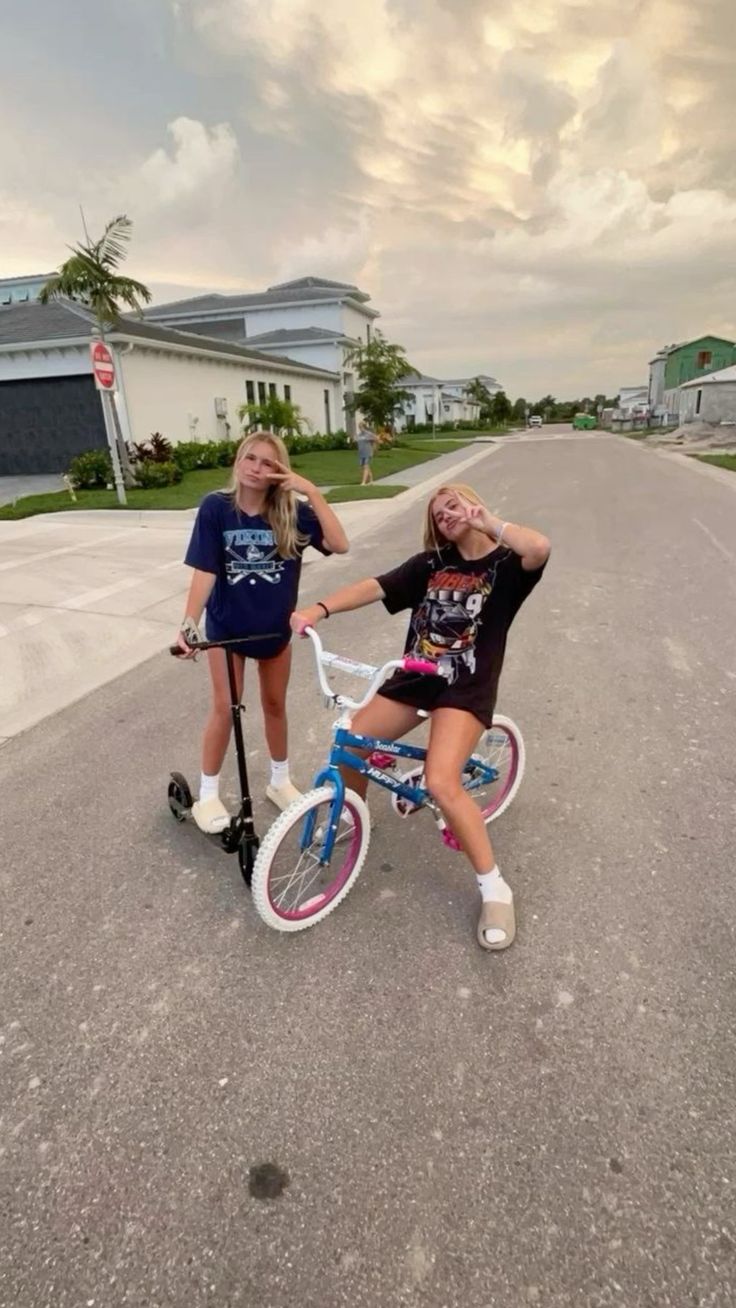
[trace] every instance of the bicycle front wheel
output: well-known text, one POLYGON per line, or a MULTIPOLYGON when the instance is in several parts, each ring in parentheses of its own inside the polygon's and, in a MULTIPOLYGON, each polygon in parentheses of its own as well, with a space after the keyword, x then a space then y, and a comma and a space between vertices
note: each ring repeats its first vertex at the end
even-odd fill
POLYGON ((271 928, 285 932, 295 932, 316 924, 333 911, 346 896, 356 881, 366 856, 370 837, 370 816, 364 800, 351 790, 346 790, 343 812, 350 820, 341 817, 329 864, 323 861, 324 833, 330 824, 335 797, 334 786, 325 785, 309 792, 289 806, 275 822, 262 841, 254 868, 251 887, 254 904, 260 917, 271 928))
POLYGON ((488 823, 499 817, 510 806, 518 791, 525 771, 525 747, 520 730, 510 718, 499 715, 494 717, 492 727, 485 731, 473 756, 496 773, 496 779, 482 784, 470 792, 481 810, 484 821, 488 823))

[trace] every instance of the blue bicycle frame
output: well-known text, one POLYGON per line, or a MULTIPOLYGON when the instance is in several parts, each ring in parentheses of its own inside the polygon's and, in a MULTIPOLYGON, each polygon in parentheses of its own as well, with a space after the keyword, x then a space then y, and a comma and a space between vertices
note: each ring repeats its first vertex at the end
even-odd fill
MULTIPOLYGON (((337 835, 338 826, 345 799, 345 784, 340 769, 342 765, 368 778, 416 807, 433 806, 426 786, 410 784, 371 763, 371 755, 378 753, 425 762, 427 750, 423 747, 356 734, 339 724, 335 729, 328 765, 315 776, 314 787, 330 784, 334 787, 335 795, 331 805, 330 817, 321 850, 321 862, 329 864, 337 835), (364 758, 352 752, 350 747, 368 751, 368 756, 364 758)), ((499 771, 472 754, 463 768, 463 775, 467 774, 466 790, 471 791, 497 780, 499 771)), ((313 841, 317 813, 313 809, 305 818, 301 841, 302 850, 307 849, 313 841)))

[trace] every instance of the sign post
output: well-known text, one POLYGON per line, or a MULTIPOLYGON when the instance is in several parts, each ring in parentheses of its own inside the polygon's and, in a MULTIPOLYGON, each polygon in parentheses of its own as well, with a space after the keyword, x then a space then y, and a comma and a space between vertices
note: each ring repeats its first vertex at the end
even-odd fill
POLYGON ((114 414, 112 408, 114 402, 113 395, 117 385, 114 359, 108 347, 103 340, 98 339, 91 342, 90 353, 95 383, 100 395, 107 440, 110 453, 118 502, 122 505, 126 505, 127 501, 118 448, 114 414))

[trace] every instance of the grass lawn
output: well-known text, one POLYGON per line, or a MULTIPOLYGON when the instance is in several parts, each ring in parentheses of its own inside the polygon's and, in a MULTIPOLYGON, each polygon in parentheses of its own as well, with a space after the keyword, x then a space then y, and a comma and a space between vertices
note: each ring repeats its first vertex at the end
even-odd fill
POLYGON ((736 472, 736 454, 730 454, 698 454, 690 456, 700 461, 714 465, 731 471, 736 472))
POLYGON ((391 498, 407 489, 406 486, 395 484, 370 484, 364 487, 358 485, 333 487, 325 496, 329 503, 337 503, 391 498))
MULTIPOLYGON (((222 488, 228 480, 228 468, 218 468, 187 473, 178 485, 151 490, 135 489, 127 491, 127 508, 134 510, 148 509, 183 510, 197 506, 208 492, 222 488)), ((106 490, 77 491, 77 502, 73 503, 67 491, 49 493, 20 499, 13 504, 0 506, 0 519, 19 519, 43 513, 119 507, 115 492, 106 490)), ((361 471, 355 449, 322 451, 293 456, 292 467, 316 484, 359 488, 361 471)), ((430 447, 407 445, 378 453, 372 463, 375 478, 392 476, 410 467, 459 448, 458 442, 437 439, 430 447)), ((399 493, 391 487, 390 494, 399 493)), ((357 494, 353 498, 365 498, 357 494)))

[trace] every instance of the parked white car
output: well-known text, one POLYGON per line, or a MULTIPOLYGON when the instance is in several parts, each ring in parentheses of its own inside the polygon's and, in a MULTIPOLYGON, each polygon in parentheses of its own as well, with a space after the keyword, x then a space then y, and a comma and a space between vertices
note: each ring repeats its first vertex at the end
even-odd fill
POLYGON ((539 415, 532 415, 529 420, 530 427, 542 427, 543 423, 543 418, 539 415))

